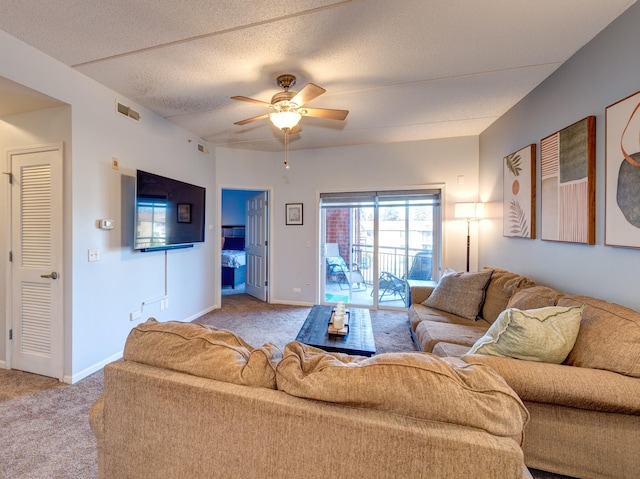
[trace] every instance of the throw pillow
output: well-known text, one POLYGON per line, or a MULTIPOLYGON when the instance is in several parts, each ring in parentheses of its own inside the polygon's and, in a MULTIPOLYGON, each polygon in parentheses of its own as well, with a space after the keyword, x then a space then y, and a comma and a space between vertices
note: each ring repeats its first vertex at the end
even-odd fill
POLYGON ((286 345, 283 358, 277 366, 276 375, 278 389, 294 396, 361 408, 376 409, 422 419, 451 423, 485 430, 494 435, 510 437, 521 442, 524 426, 528 420, 528 412, 519 398, 503 379, 489 367, 474 365, 453 365, 442 359, 430 354, 414 352, 382 353, 369 358, 338 353, 330 353, 295 341, 286 345))
POLYGON ((521 359, 526 360, 560 364, 565 360, 575 343, 579 331, 584 305, 570 307, 561 307, 557 306, 547 307, 531 310, 508 309, 503 312, 487 331, 485 335, 476 342, 469 351, 469 354, 483 354, 521 359))
POLYGON ((422 304, 426 306, 457 315, 470 320, 476 320, 482 306, 485 296, 485 291, 490 280, 493 270, 486 270, 468 273, 455 271, 450 269, 446 269, 442 277, 431 294, 422 304))
POLYGON ((157 322, 153 317, 141 324, 132 329, 127 339, 124 350, 124 359, 160 368, 168 369, 206 378, 243 385, 276 389, 275 364, 281 357, 281 351, 274 345, 268 342, 259 348, 254 348, 233 332, 196 323, 172 321, 166 322, 157 322))

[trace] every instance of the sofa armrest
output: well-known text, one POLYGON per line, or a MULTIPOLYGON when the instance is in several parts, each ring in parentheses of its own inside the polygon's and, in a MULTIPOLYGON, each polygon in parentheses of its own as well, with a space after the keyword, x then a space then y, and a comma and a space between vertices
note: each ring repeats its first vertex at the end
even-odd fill
POLYGON ((89 421, 90 427, 99 442, 103 439, 104 435, 104 396, 100 396, 92 406, 89 411, 89 421))
POLYGON ((609 371, 499 357, 473 354, 463 356, 463 360, 470 364, 483 364, 492 367, 524 401, 552 404, 596 411, 636 415, 640 415, 640 379, 626 376, 609 371))
POLYGON ((410 294, 411 304, 419 304, 426 300, 430 295, 435 288, 435 286, 412 286, 410 289, 410 294))

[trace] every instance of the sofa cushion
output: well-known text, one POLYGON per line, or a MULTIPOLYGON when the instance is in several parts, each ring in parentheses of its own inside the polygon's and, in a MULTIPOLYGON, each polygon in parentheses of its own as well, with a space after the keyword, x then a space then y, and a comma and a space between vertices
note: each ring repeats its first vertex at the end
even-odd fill
POLYGON ((196 376, 249 386, 276 388, 275 373, 275 363, 281 356, 281 351, 274 345, 268 342, 259 348, 253 348, 233 332, 191 322, 157 322, 153 317, 141 324, 132 329, 127 339, 124 350, 124 359, 149 365, 181 372, 196 376))
POLYGON ((609 371, 537 362, 525 361, 495 356, 475 355, 464 355, 461 360, 469 364, 482 364, 492 368, 503 378, 522 400, 588 410, 640 416, 640 380, 609 371))
POLYGON ((483 337, 478 340, 469 351, 469 354, 483 354, 559 364, 563 362, 573 347, 579 331, 583 305, 568 308, 555 306, 530 310, 506 309, 498 318, 483 337))
POLYGON ((421 304, 417 304, 409 306, 408 313, 410 326, 414 332, 420 322, 425 321, 443 322, 453 324, 459 324, 469 326, 475 326, 478 321, 472 322, 467 319, 457 315, 440 310, 428 307, 421 304))
POLYGON ((492 270, 487 270, 469 273, 459 272, 450 269, 446 269, 442 277, 433 291, 423 303, 426 306, 455 314, 470 320, 475 320, 479 315, 485 296, 485 291, 491 277, 492 270))
POLYGON ((457 358, 461 357, 465 355, 469 352, 469 347, 464 345, 454 344, 446 342, 439 342, 433 347, 432 354, 437 356, 445 358, 457 358))
POLYGON ((640 377, 640 312, 612 303, 586 296, 571 296, 567 295, 560 299, 558 305, 571 306, 584 303, 585 307, 579 333, 574 346, 565 363, 574 366, 607 370, 634 377, 640 377))
POLYGON ((490 325, 486 321, 482 320, 467 324, 458 324, 439 321, 425 321, 418 324, 415 331, 415 336, 423 352, 431 352, 437 343, 444 342, 466 346, 469 348, 481 337, 486 333, 490 325))
POLYGON ((481 317, 491 323, 497 319, 501 312, 505 310, 509 301, 517 289, 520 288, 535 285, 533 281, 525 277, 502 269, 490 268, 484 268, 484 270, 491 269, 493 273, 486 290, 485 300, 482 308, 481 317))
POLYGON ((516 308, 522 310, 536 309, 539 308, 557 305, 558 301, 564 294, 546 286, 534 285, 535 286, 522 287, 517 289, 507 304, 506 309, 511 308, 516 308))
POLYGON ((456 367, 430 354, 405 352, 385 353, 368 358, 328 352, 296 342, 291 342, 285 346, 284 356, 276 370, 278 388, 294 396, 362 408, 374 408, 413 417, 456 424, 483 429, 494 435, 511 437, 521 443, 524 426, 528 420, 528 413, 520 400, 502 378, 489 368, 481 367, 456 367))

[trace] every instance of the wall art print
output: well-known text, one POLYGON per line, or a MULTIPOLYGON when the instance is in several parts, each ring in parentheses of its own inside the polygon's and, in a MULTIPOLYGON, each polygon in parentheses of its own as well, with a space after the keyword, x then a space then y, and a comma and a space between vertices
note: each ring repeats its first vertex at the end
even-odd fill
POLYGON ((536 144, 531 144, 503 158, 503 237, 518 237, 535 239, 536 235, 535 213, 536 207, 536 191, 535 187, 536 175, 536 144))
POLYGON ((605 245, 640 248, 640 111, 640 91, 607 107, 605 118, 606 122, 605 175, 605 245))
POLYGON ((595 116, 589 116, 541 140, 540 144, 541 168, 541 240, 547 240, 579 243, 595 245, 595 116))

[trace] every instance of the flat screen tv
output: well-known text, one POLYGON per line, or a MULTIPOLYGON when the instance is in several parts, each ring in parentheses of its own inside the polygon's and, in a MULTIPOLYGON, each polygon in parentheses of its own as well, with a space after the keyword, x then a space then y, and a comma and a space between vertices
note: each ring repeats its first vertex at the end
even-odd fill
POLYGON ((140 170, 136 171, 134 250, 151 251, 190 247, 195 243, 204 242, 205 236, 205 188, 140 170))

